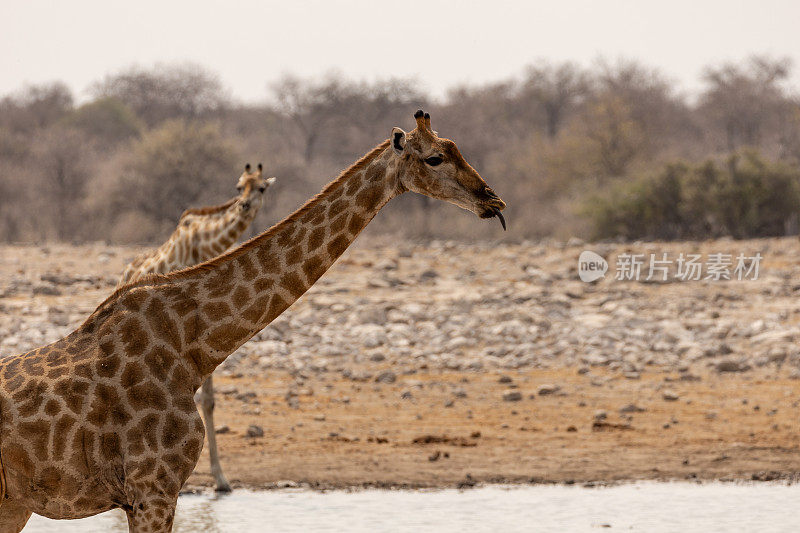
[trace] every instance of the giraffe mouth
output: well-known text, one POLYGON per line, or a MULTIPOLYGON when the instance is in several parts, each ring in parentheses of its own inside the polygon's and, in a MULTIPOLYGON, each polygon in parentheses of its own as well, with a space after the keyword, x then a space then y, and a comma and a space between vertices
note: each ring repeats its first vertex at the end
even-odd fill
POLYGON ((493 206, 488 206, 480 215, 479 214, 480 218, 487 219, 497 217, 502 225, 504 231, 508 230, 507 229, 506 222, 500 208, 493 206))

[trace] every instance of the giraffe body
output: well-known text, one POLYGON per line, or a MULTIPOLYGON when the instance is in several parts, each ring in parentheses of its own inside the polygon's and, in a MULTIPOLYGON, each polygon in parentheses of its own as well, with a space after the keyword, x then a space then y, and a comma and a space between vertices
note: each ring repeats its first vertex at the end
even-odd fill
MULTIPOLYGON (((219 206, 188 210, 183 213, 176 229, 167 241, 157 249, 143 254, 134 259, 124 272, 120 281, 120 286, 137 280, 148 273, 166 273, 190 267, 217 256, 234 244, 255 218, 262 204, 264 191, 275 182, 275 177, 263 179, 261 163, 254 172, 248 162, 237 184, 240 195, 219 206)), ((207 433, 210 467, 216 490, 222 492, 229 492, 231 488, 222 470, 217 447, 213 414, 214 408, 213 376, 209 376, 201 387, 200 404, 207 433)))
POLYGON ((199 266, 163 276, 151 275, 124 286, 101 304, 80 328, 60 341, 28 353, 0 360, 0 451, 7 482, 7 498, 0 506, 0 532, 17 531, 32 511, 54 518, 78 518, 119 506, 126 511, 131 532, 170 532, 179 489, 193 469, 202 447, 204 427, 193 401, 194 392, 225 358, 289 307, 331 266, 388 200, 408 190, 447 200, 489 219, 506 206, 464 160, 451 140, 439 139, 429 126, 429 116, 417 112, 417 128, 408 134, 396 127, 390 139, 376 147, 292 215, 242 246, 199 266))

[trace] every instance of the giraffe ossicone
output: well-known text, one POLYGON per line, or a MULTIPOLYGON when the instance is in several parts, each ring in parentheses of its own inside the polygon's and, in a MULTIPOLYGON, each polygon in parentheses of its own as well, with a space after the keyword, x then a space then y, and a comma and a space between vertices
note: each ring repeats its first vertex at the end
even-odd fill
POLYGON ((294 303, 333 263, 389 200, 409 190, 450 202, 487 219, 506 207, 462 156, 453 142, 434 133, 421 112, 415 129, 407 133, 398 129, 295 212, 257 237, 215 259, 175 273, 148 276, 119 288, 75 331, 55 343, 21 355, 0 359, 0 447, 7 484, 7 498, 0 507, 0 531, 18 531, 33 512, 53 518, 79 518, 114 508, 125 509, 131 532, 171 532, 178 492, 197 462, 204 438, 203 424, 192 399, 195 391, 224 359, 294 303))

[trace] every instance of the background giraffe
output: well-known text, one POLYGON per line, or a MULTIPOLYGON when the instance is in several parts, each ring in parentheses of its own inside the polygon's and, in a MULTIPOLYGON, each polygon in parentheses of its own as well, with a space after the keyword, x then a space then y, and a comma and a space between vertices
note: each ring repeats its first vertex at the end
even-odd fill
POLYGON ((52 344, 27 353, 0 360, 0 448, 7 485, 7 498, 0 506, 0 533, 20 530, 32 512, 55 518, 79 518, 114 508, 125 509, 131 532, 171 532, 179 490, 194 468, 202 447, 204 427, 193 400, 194 392, 231 353, 277 317, 315 283, 390 199, 409 190, 453 203, 483 218, 499 217, 505 205, 461 155, 453 141, 438 138, 430 129, 429 116, 416 112, 417 127, 410 134, 394 127, 390 139, 377 146, 288 218, 238 248, 201 265, 166 275, 148 275, 117 290, 74 332, 52 344))
MULTIPOLYGON (((249 162, 236 185, 240 195, 218 206, 190 209, 181 215, 177 228, 166 242, 157 249, 136 257, 124 271, 118 286, 135 281, 150 273, 166 273, 193 266, 217 256, 234 244, 255 218, 262 204, 264 191, 275 182, 276 178, 263 179, 262 174, 262 163, 258 164, 256 171, 252 171, 249 162)), ((231 487, 224 475, 219 458, 213 415, 214 401, 213 376, 209 376, 201 386, 200 400, 209 446, 210 467, 217 491, 229 492, 231 487)))

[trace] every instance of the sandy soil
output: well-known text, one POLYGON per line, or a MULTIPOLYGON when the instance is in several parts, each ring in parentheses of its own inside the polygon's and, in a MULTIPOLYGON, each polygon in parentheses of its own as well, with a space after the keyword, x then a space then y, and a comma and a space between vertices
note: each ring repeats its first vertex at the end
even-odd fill
MULTIPOLYGON (((220 386, 256 394, 246 403, 236 399, 235 394, 219 395, 217 420, 231 429, 218 437, 224 466, 234 486, 270 487, 284 479, 322 487, 375 486, 439 487, 482 482, 603 482, 646 479, 795 479, 800 469, 798 402, 800 395, 796 381, 758 375, 703 376, 700 381, 680 381, 677 374, 649 374, 636 381, 604 373, 578 374, 572 369, 527 370, 501 374, 512 379, 512 383, 500 383, 498 373, 433 372, 400 377, 394 385, 358 384, 340 379, 309 379, 303 384, 312 395, 300 396, 297 409, 288 409, 283 395, 291 375, 273 374, 261 378, 219 379, 220 386), (562 391, 544 396, 538 394, 539 386, 559 382, 562 391), (250 424, 264 427, 264 438, 245 437, 250 424), (523 399, 517 402, 502 401, 503 393, 519 391, 523 399), (450 405, 450 389, 455 386, 467 394, 450 405), (620 409, 632 404, 643 412, 620 413, 620 409), (675 401, 664 400, 664 390, 679 396, 675 401), (412 399, 401 399, 402 392, 411 391, 412 399)), ((205 454, 188 484, 212 485, 205 454)))
MULTIPOLYGON (((792 238, 759 241, 586 246, 581 243, 536 243, 504 246, 362 242, 349 252, 306 296, 226 363, 217 377, 217 422, 228 429, 218 435, 224 469, 234 487, 271 487, 300 483, 318 487, 384 486, 468 486, 475 482, 608 482, 641 479, 795 479, 800 471, 800 348, 800 301, 800 244, 792 238), (578 282, 575 267, 579 252, 588 247, 610 258, 626 251, 763 252, 765 259, 759 281, 646 283, 605 281, 591 285, 578 282), (263 436, 247 436, 251 425, 263 430, 263 436)), ((98 245, 0 246, 0 357, 56 339, 75 327, 111 292, 124 265, 139 249, 98 245)), ((187 488, 212 485, 205 452, 187 488)))

